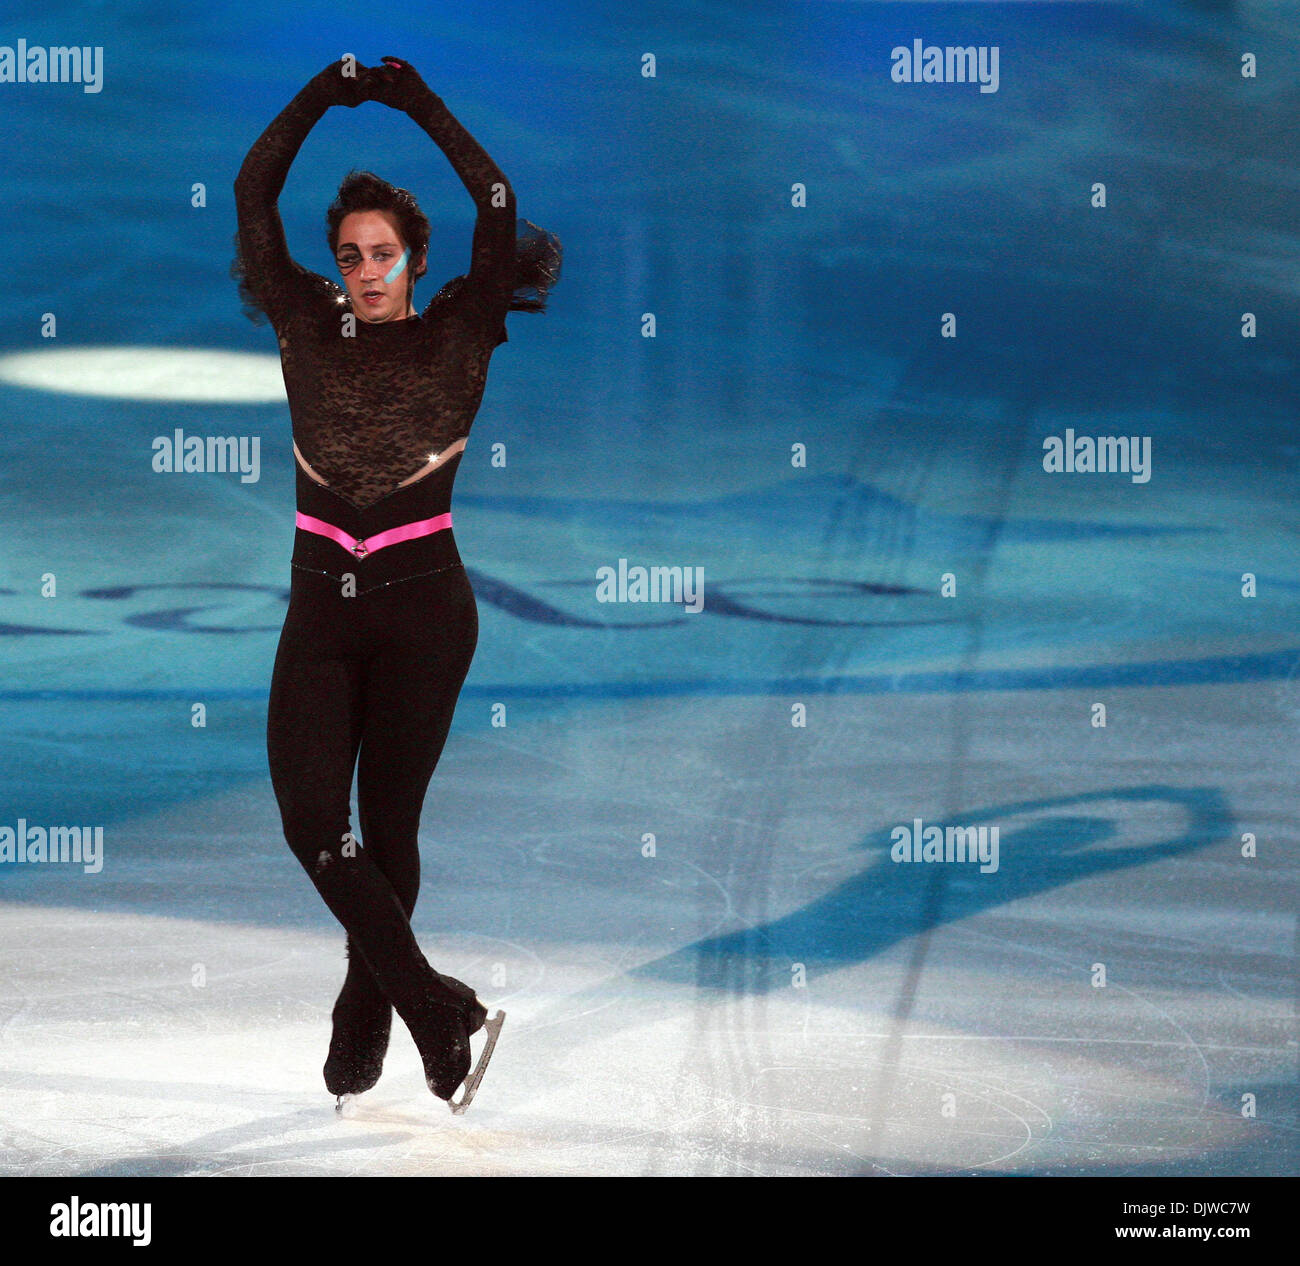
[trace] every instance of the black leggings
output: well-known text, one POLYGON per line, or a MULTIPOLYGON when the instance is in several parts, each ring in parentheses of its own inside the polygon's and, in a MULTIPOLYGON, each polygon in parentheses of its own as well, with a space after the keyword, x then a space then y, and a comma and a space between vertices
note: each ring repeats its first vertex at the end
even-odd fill
MULTIPOLYGON (((459 693, 475 653, 478 631, 477 605, 450 529, 396 544, 357 560, 336 542, 298 528, 295 537, 290 601, 276 655, 268 706, 267 741, 270 773, 287 843, 348 935, 349 975, 368 968, 375 986, 406 1020, 426 996, 431 972, 410 927, 420 880, 418 829, 423 799, 447 738, 459 693), (356 767, 359 841, 350 826, 350 800, 356 767)), ((298 471, 298 509, 360 538, 448 510, 458 455, 423 479, 361 511, 298 471)))

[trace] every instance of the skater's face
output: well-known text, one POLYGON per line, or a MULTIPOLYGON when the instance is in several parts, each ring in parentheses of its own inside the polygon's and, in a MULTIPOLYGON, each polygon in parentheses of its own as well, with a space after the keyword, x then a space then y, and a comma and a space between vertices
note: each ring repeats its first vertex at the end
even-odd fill
POLYGON ((372 323, 405 319, 415 314, 411 299, 415 274, 423 267, 424 257, 412 258, 404 243, 394 217, 379 211, 359 211, 346 215, 339 225, 336 261, 351 299, 354 313, 361 319, 372 323))

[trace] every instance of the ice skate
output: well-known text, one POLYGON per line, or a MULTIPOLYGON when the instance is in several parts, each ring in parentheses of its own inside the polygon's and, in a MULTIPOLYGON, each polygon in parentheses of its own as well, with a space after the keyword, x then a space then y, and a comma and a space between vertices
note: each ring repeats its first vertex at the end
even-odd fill
POLYGON ((435 975, 443 987, 455 996, 453 1000, 459 1003, 465 1012, 468 1032, 472 1035, 482 1028, 487 1018, 487 1012, 470 986, 457 979, 435 971, 435 975))
POLYGON ((482 1079, 492 1054, 506 1014, 500 1010, 489 1021, 487 1010, 470 987, 463 982, 436 972, 440 982, 461 1000, 466 1014, 466 1026, 469 1036, 487 1026, 486 1043, 474 1068, 464 1082, 464 1092, 459 1100, 449 1099, 449 1105, 453 1113, 462 1114, 467 1110, 482 1079))
POLYGON ((332 1014, 333 1026, 330 1049, 322 1071, 327 1090, 338 1098, 336 1110, 341 1111, 344 1100, 370 1090, 380 1078, 391 1035, 392 1009, 387 999, 357 1000, 343 996, 336 1004, 332 1014))
POLYGON ((464 1084, 464 1092, 460 1100, 450 1099, 448 1104, 454 1114, 463 1114, 469 1107, 486 1070, 505 1018, 505 1012, 499 1009, 494 1017, 484 1021, 487 1032, 487 1039, 477 1064, 464 1084))
POLYGON ((448 1102, 453 1113, 463 1113, 472 1099, 482 1078, 504 1019, 503 1011, 491 1019, 470 986, 433 971, 430 992, 413 1018, 406 1020, 421 1055, 427 1085, 431 1092, 448 1102), (488 1031, 487 1044, 471 1074, 470 1035, 484 1026, 488 1031), (464 1084, 466 1092, 459 1101, 453 1101, 453 1095, 464 1084))

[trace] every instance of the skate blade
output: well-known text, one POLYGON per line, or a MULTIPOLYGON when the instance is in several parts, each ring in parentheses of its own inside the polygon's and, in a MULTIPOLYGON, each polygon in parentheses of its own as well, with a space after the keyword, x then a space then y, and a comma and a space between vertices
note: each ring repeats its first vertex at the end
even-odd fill
POLYGON ((505 1011, 498 1010, 496 1015, 485 1020, 484 1027, 487 1038, 483 1051, 474 1069, 465 1082, 463 1095, 459 1101, 453 1099, 447 1101, 453 1114, 463 1114, 470 1105, 481 1081, 496 1043, 505 1018, 505 1011))

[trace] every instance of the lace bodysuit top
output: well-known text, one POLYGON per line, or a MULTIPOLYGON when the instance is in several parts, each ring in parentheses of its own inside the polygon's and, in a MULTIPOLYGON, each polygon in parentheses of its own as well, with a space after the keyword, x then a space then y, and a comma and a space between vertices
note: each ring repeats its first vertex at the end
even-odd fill
POLYGON ((295 263, 288 252, 276 202, 292 162, 312 126, 337 99, 333 68, 311 79, 249 150, 235 184, 238 225, 235 268, 251 319, 264 311, 278 337, 295 444, 321 481, 352 504, 363 508, 389 493, 469 431, 481 401, 491 352, 507 339, 504 316, 511 310, 544 311, 547 286, 559 277, 559 240, 516 216, 514 194, 501 171, 434 93, 426 90, 407 112, 439 145, 478 206, 470 272, 447 283, 418 317, 373 323, 354 315, 350 295, 342 286, 295 263))

